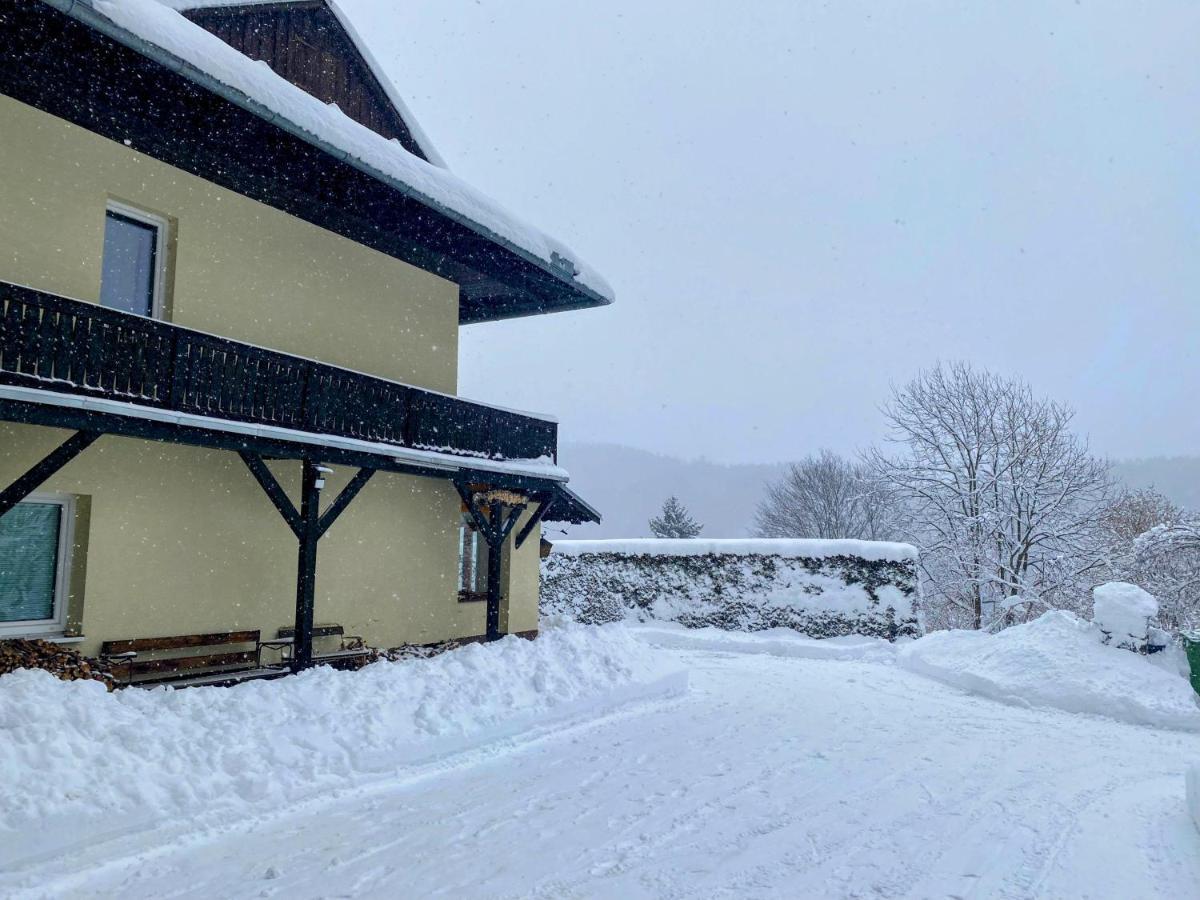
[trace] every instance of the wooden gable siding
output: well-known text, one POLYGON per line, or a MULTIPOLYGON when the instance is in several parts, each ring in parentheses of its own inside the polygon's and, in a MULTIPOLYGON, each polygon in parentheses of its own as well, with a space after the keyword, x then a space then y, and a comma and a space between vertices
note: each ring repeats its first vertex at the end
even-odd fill
POLYGON ((399 140, 408 151, 422 158, 426 158, 403 120, 335 17, 320 0, 310 4, 264 5, 189 10, 184 15, 252 59, 265 61, 279 75, 322 101, 335 104, 350 117, 386 138, 399 140))

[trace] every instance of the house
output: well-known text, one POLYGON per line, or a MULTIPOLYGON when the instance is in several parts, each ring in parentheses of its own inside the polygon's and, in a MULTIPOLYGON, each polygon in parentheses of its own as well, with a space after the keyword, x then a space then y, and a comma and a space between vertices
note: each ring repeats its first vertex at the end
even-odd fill
MULTIPOLYGON (((322 657, 322 634, 358 635, 373 647, 537 633, 539 524, 596 520, 598 514, 566 486, 553 418, 471 402, 456 395, 458 329, 465 324, 601 306, 613 299, 605 282, 564 245, 519 221, 449 171, 342 12, 329 0, 227 3, 204 0, 7 0, 0 10, 0 517, 0 635, 66 640, 90 656, 107 646, 145 647, 166 636, 193 647, 220 635, 256 636, 301 670, 322 657)), ((497 345, 498 359, 536 374, 537 345, 497 345)))

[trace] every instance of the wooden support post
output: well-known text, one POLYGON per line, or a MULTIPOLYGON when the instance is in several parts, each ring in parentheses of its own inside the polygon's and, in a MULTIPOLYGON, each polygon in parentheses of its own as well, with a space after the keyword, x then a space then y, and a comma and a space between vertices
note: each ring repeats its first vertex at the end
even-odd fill
POLYGON ((463 501, 464 505, 476 528, 484 538, 489 550, 487 570, 485 640, 492 641, 502 637, 499 624, 502 595, 502 568, 504 547, 525 507, 524 503, 509 507, 506 515, 502 504, 498 501, 488 504, 489 513, 486 517, 477 497, 465 483, 455 481, 454 485, 463 501))
POLYGON ((299 541, 297 582, 292 670, 298 672, 311 666, 313 653, 313 629, 317 549, 320 533, 320 498, 322 479, 317 464, 304 458, 302 474, 302 494, 298 537, 299 541))
POLYGON ((501 524, 502 511, 498 503, 492 507, 489 523, 490 527, 486 536, 489 549, 488 557, 486 599, 486 640, 493 641, 501 637, 499 627, 502 580, 502 561, 503 543, 496 540, 501 524))
POLYGON ((502 598, 502 574, 503 556, 508 538, 520 517, 525 507, 522 505, 509 508, 506 518, 501 504, 493 504, 491 512, 488 535, 489 551, 488 559, 486 637, 488 641, 496 640, 503 636, 500 630, 500 609, 502 598))
POLYGON ((292 671, 297 672, 312 666, 312 650, 317 550, 319 541, 375 473, 375 469, 361 468, 322 516, 320 509, 320 498, 324 483, 322 466, 307 458, 302 461, 302 486, 301 509, 297 510, 261 457, 244 451, 241 456, 248 468, 298 539, 298 556, 296 600, 293 638, 292 671))

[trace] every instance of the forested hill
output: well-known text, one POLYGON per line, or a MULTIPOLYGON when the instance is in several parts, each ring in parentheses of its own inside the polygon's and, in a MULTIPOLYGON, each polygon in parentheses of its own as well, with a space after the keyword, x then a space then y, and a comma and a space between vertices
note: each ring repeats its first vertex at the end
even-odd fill
MULTIPOLYGON (((571 473, 571 487, 599 508, 605 518, 602 524, 569 528, 571 537, 636 537, 649 535, 647 521, 660 510, 663 500, 673 493, 704 526, 704 537, 745 537, 752 531, 754 512, 766 483, 782 474, 785 464, 753 464, 727 465, 704 460, 688 461, 614 444, 565 444, 561 447, 560 460, 571 473)), ((1116 474, 1132 487, 1156 487, 1180 505, 1200 511, 1200 456, 1119 461, 1115 466, 1116 474)), ((562 528, 550 526, 551 540, 562 528)))
POLYGON ((1119 461, 1114 467, 1117 475, 1133 488, 1152 487, 1160 491, 1176 503, 1191 510, 1200 512, 1200 457, 1158 457, 1153 458, 1119 461))
MULTIPOLYGON (((571 487, 602 511, 603 524, 570 527, 570 537, 584 538, 649 536, 648 519, 660 511, 663 501, 672 494, 680 498, 694 518, 705 525, 703 537, 744 537, 750 534, 755 509, 769 480, 777 478, 784 469, 784 464, 725 465, 704 460, 688 461, 618 445, 567 443, 560 448, 560 462, 571 472, 571 487)), ((550 526, 550 539, 561 526, 550 526)))

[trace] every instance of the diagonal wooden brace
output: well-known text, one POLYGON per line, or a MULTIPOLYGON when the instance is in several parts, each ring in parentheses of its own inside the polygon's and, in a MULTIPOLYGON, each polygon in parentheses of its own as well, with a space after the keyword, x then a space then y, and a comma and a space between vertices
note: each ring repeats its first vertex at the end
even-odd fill
POLYGON ((318 524, 318 537, 323 536, 375 473, 376 469, 366 468, 361 468, 325 512, 320 516, 318 524))
POLYGON ((100 436, 98 432, 78 431, 0 493, 0 516, 4 515, 76 457, 100 436))
POLYGON ((240 452, 240 456, 247 467, 297 537, 303 539, 304 535, 304 526, 301 515, 260 456, 246 452, 240 452))
POLYGON ((539 524, 549 512, 557 498, 557 494, 542 498, 536 511, 518 533, 515 542, 515 548, 520 548, 539 524))

